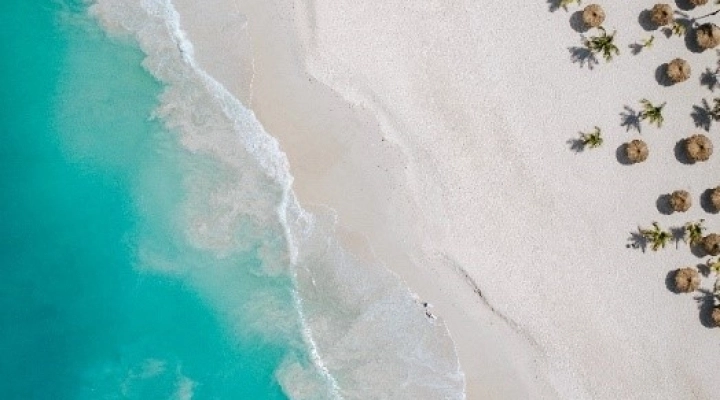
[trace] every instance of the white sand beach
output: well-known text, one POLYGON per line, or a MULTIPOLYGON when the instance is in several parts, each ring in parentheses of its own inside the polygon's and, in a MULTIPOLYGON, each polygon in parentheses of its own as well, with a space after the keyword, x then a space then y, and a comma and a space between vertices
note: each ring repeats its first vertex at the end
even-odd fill
MULTIPOLYGON (((173 0, 200 65, 255 112, 266 131, 276 138, 289 159, 296 194, 307 209, 335 210, 340 238, 359 257, 377 259, 402 278, 421 300, 433 303, 432 313, 447 324, 465 373, 467 399, 713 399, 720 390, 720 330, 703 326, 696 294, 675 294, 665 286, 669 271, 706 262, 681 242, 658 252, 627 248, 630 233, 655 221, 668 228, 704 218, 709 232, 720 232, 720 218, 701 207, 700 194, 720 184, 720 149, 709 161, 690 165, 675 159, 676 142, 701 131, 720 146, 717 122, 706 132, 692 119, 693 106, 718 95, 700 84, 701 72, 716 65, 716 51, 690 52, 682 39, 644 30, 637 17, 655 2, 603 0, 608 31, 616 30, 620 55, 608 63, 601 59, 592 69, 573 61, 569 48, 581 46, 581 34, 570 25, 578 5, 550 12, 547 1, 267 0, 173 0), (625 105, 637 113, 642 98, 666 104, 662 129, 643 123, 641 133, 621 125, 625 105), (656 82, 656 68, 679 56, 689 61, 693 72, 689 81, 667 87, 656 82), (690 191, 694 203, 688 212, 663 215, 656 205, 659 196, 679 189, 690 191), (651 147, 647 162, 624 166, 616 151, 624 143, 640 137, 651 147), (567 143, 596 126, 603 128, 604 146, 577 154, 567 143), (629 45, 655 34, 654 46, 632 56, 629 45)), ((688 12, 695 17, 716 9, 710 4, 688 12)), ((715 278, 703 278, 703 287, 710 290, 715 278)))

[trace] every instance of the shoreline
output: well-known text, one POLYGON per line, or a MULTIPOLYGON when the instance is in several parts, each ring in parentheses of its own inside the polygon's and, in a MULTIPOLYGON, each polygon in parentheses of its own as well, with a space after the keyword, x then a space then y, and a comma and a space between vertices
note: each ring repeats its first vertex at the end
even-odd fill
MULTIPOLYGON (((389 2, 377 27, 369 23, 371 12, 344 3, 335 5, 348 16, 337 15, 316 1, 311 18, 297 2, 216 1, 194 10, 188 2, 175 1, 201 65, 251 108, 288 155, 298 197, 304 207, 326 207, 338 214, 340 239, 357 255, 381 260, 424 300, 435 305, 434 311, 448 326, 465 373, 467 398, 497 397, 570 398, 605 398, 637 392, 706 398, 717 386, 710 375, 662 346, 665 341, 688 340, 711 348, 713 335, 693 320, 693 301, 669 294, 663 284, 665 273, 693 259, 679 251, 642 255, 624 248, 626 232, 656 220, 672 225, 704 216, 698 204, 686 215, 660 216, 653 207, 658 194, 684 187, 696 194, 716 181, 717 157, 700 166, 675 165, 671 152, 674 141, 694 131, 681 108, 669 108, 664 130, 647 129, 641 136, 653 141, 653 157, 645 164, 627 168, 616 163, 613 151, 624 141, 637 136, 616 128, 600 151, 572 154, 563 143, 577 131, 600 123, 613 128, 624 103, 634 106, 641 96, 694 100, 692 83, 672 88, 654 87, 649 67, 673 54, 672 41, 665 41, 651 57, 623 58, 588 71, 570 63, 563 46, 576 44, 575 32, 557 32, 557 39, 523 37, 528 43, 511 42, 530 57, 551 59, 547 64, 514 65, 512 53, 492 42, 514 30, 521 31, 522 16, 542 15, 539 26, 551 32, 572 13, 548 13, 544 4, 506 10, 519 21, 507 21, 481 12, 494 7, 465 4, 474 21, 438 4, 432 12, 440 14, 438 43, 403 38, 401 32, 387 33, 387 26, 424 26, 424 8, 401 12, 397 2, 389 2), (253 48, 252 60, 232 53, 233 41, 220 42, 207 28, 213 18, 227 19, 220 24, 253 48), (403 55, 393 36, 409 48, 429 48, 435 56, 403 55), (697 393, 690 383, 671 381, 677 375, 696 375, 705 391, 697 393), (463 42, 440 53, 442 39, 458 37, 458 32, 469 35, 463 42), (357 53, 379 55, 377 60, 366 62, 342 44, 357 44, 357 53), (472 40, 488 45, 480 55, 465 54, 472 40), (620 378, 635 371, 647 371, 633 383, 620 378), (254 71, 251 80, 237 81, 238 71, 254 71), (652 299, 653 310, 638 305, 638 299, 652 299), (477 25, 497 26, 500 32, 485 32, 477 25), (232 29, 244 18, 246 33, 232 29), (372 28, 384 42, 370 42, 372 28), (546 105, 526 101, 531 99, 553 99, 546 105), (448 72, 443 65, 456 65, 460 69, 448 72), (608 380, 618 382, 617 388, 606 388, 608 380), (501 65, 513 65, 509 72, 496 68, 501 65), (393 60, 407 60, 407 65, 393 65, 393 60), (576 104, 593 105, 578 112, 576 104), (525 143, 540 134, 541 142, 525 143), (304 42, 295 37, 302 27, 304 42), (542 115, 539 122, 526 115, 542 115), (658 170, 675 172, 658 176, 658 170), (631 73, 617 75, 623 67, 631 73)), ((617 5, 608 8, 618 26, 633 27, 634 14, 617 5)), ((702 366, 718 365, 702 348, 683 346, 683 351, 702 366)), ((713 57, 706 53, 692 56, 697 71, 713 57)), ((712 217, 705 217, 711 230, 720 228, 712 217)))

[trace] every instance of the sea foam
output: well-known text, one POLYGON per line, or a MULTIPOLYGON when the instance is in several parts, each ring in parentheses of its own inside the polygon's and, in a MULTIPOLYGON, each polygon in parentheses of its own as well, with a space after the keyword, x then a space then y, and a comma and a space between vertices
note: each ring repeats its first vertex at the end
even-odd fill
MULTIPOLYGON (((142 65, 166 86, 156 116, 178 135, 183 146, 194 157, 203 160, 184 172, 185 194, 181 224, 188 240, 199 249, 213 251, 220 259, 248 250, 248 246, 258 246, 262 267, 257 273, 272 276, 289 276, 293 282, 296 317, 310 364, 299 354, 290 355, 275 373, 287 395, 295 399, 345 398, 350 399, 457 399, 464 398, 464 380, 450 336, 442 322, 428 319, 410 292, 394 274, 377 264, 360 263, 339 244, 332 234, 335 222, 332 217, 313 215, 303 210, 295 198, 287 159, 274 138, 266 133, 253 113, 195 63, 192 46, 181 29, 179 17, 170 0, 97 0, 89 10, 110 34, 132 36, 147 56, 142 65)), ((262 327, 255 327, 261 334, 268 335, 274 321, 267 321, 262 327)), ((273 303, 272 293, 257 299, 261 306, 273 303)), ((264 315, 270 319, 282 319, 288 316, 281 312, 264 315)))

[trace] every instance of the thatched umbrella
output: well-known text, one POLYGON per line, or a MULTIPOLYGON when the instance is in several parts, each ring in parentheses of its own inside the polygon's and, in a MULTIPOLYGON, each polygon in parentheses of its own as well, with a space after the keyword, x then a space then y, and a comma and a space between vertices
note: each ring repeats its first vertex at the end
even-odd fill
POLYGON ((689 0, 690 3, 695 6, 701 6, 707 4, 709 0, 689 0))
POLYGON ((702 238, 702 246, 705 251, 708 255, 715 256, 720 255, 720 235, 712 233, 702 238))
POLYGON ((677 212, 685 212, 690 208, 692 204, 692 200, 689 192, 682 190, 676 190, 671 194, 670 201, 673 210, 677 212))
POLYGON ((628 159, 633 163, 639 163, 644 161, 648 158, 649 150, 645 142, 641 140, 635 139, 628 143, 626 149, 628 159))
POLYGON ((590 4, 583 9, 583 13, 582 15, 584 23, 589 27, 599 27, 604 21, 606 16, 604 11, 600 5, 596 4, 590 4))
POLYGON ((659 26, 666 26, 674 21, 673 9, 670 5, 661 3, 655 5, 651 10, 651 21, 655 24, 659 26))
POLYGON ((714 307, 712 312, 711 314, 711 318, 713 322, 716 327, 720 327, 720 307, 714 307))
POLYGON ((715 210, 720 211, 720 186, 717 187, 711 191, 710 196, 710 201, 715 210))
POLYGON ((700 277, 697 271, 693 268, 689 267, 678 269, 675 273, 674 282, 675 280, 675 289, 679 292, 685 293, 689 293, 694 291, 698 289, 700 285, 700 277))
POLYGON ((696 39, 698 44, 701 48, 706 49, 715 48, 720 42, 720 28, 716 25, 711 23, 707 23, 700 26, 696 29, 696 39))
POLYGON ((668 63, 667 71, 667 75, 673 82, 677 83, 685 81, 690 77, 691 73, 691 69, 689 63, 683 59, 677 58, 668 63))
POLYGON ((686 139, 685 145, 687 154, 690 159, 694 161, 707 161, 713 152, 713 145, 709 138, 703 134, 696 134, 686 139))

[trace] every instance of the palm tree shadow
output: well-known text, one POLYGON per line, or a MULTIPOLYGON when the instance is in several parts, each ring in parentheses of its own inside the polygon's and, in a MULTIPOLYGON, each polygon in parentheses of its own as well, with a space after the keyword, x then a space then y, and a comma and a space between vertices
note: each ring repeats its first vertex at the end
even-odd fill
POLYGON ((635 110, 629 106, 625 105, 624 107, 624 111, 620 113, 621 119, 621 126, 626 128, 626 132, 634 129, 641 133, 641 113, 635 110))
POLYGON ((705 131, 709 131, 712 121, 711 110, 707 100, 703 99, 701 106, 695 105, 693 107, 693 111, 691 114, 696 127, 704 129, 705 131))
POLYGON ((714 188, 710 188, 705 190, 700 197, 700 202, 702 209, 706 212, 710 214, 718 214, 720 211, 714 207, 712 203, 711 198, 714 188))
POLYGON ((705 68, 707 69, 701 74, 700 78, 700 82, 701 86, 706 86, 712 92, 714 92, 715 88, 719 87, 720 83, 718 80, 718 71, 713 71, 709 68, 705 68))
POLYGON ((583 19, 583 11, 575 11, 571 16, 569 20, 572 29, 579 33, 584 33, 588 31, 589 27, 585 23, 583 19))
POLYGON ((632 249, 640 249, 644 253, 646 252, 648 244, 648 239, 641 233, 639 228, 637 232, 630 232, 630 236, 628 239, 628 243, 625 248, 632 249))
POLYGON ((664 63, 658 67, 655 72, 655 78, 658 84, 666 87, 671 86, 675 83, 669 78, 667 71, 668 71, 668 63, 664 63))
POLYGON ((595 66, 599 64, 599 61, 594 53, 585 47, 573 46, 575 47, 569 47, 568 49, 571 55, 571 61, 580 65, 581 68, 586 67, 590 70, 594 69, 595 66))
POLYGON ((576 153, 580 153, 584 151, 585 149, 585 144, 582 139, 576 138, 572 138, 566 141, 570 149, 570 150, 576 153))
POLYGON ((674 148, 674 153, 676 160, 683 164, 687 165, 691 165, 695 163, 688 155, 686 149, 686 139, 680 139, 676 144, 674 148))
POLYGON ((676 227, 678 226, 674 227, 670 227, 670 234, 671 232, 672 239, 675 243, 676 248, 677 250, 681 241, 685 242, 685 233, 686 231, 684 226, 676 227))
POLYGON ((702 325, 707 328, 715 328, 716 326, 712 318, 712 313, 715 306, 715 295, 711 292, 707 290, 703 289, 699 289, 700 295, 694 297, 698 305, 699 313, 699 318, 702 325))
POLYGON ((670 200, 672 195, 666 194, 661 194, 656 201, 656 207, 661 214, 666 215, 671 215, 674 211, 671 204, 670 200))
POLYGON ((637 55, 641 53, 643 51, 644 47, 642 44, 638 43, 633 43, 627 46, 631 49, 631 54, 633 55, 637 55))

